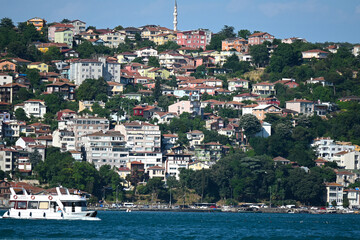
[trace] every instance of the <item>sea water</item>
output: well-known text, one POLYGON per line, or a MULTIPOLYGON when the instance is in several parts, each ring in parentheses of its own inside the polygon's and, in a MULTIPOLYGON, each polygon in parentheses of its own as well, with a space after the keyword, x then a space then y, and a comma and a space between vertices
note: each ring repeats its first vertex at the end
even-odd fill
POLYGON ((167 239, 284 239, 288 240, 293 239, 360 239, 360 215, 336 215, 285 214, 245 213, 205 213, 171 212, 139 212, 99 211, 98 216, 103 220, 99 221, 40 220, 28 220, 0 219, 0 239, 167 239))

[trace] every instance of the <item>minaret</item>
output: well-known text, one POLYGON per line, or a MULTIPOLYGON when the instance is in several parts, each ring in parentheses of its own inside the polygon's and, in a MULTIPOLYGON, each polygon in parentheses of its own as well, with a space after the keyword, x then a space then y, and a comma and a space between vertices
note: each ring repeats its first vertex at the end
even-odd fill
POLYGON ((177 9, 177 1, 175 0, 174 13, 173 12, 174 18, 174 22, 173 20, 174 27, 174 31, 177 31, 177 22, 178 24, 177 19, 177 14, 178 16, 177 9))

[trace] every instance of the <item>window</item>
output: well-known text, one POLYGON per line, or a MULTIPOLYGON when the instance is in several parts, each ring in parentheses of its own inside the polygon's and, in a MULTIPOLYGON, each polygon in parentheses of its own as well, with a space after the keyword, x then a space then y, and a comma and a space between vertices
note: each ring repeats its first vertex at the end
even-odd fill
POLYGON ((38 201, 29 201, 28 204, 28 209, 37 209, 38 207, 38 201))
POLYGON ((27 202, 25 201, 19 201, 18 200, 16 209, 26 209, 27 202))

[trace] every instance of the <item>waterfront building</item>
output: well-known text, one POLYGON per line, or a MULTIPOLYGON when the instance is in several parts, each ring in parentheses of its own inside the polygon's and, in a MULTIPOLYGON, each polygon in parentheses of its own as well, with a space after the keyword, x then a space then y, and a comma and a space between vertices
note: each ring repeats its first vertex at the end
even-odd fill
POLYGON ((336 183, 325 183, 326 189, 326 202, 329 206, 333 206, 333 203, 336 203, 336 206, 342 206, 343 204, 343 192, 344 188, 343 185, 336 183))
POLYGON ((161 132, 159 126, 144 122, 134 121, 136 122, 125 123, 115 126, 115 130, 121 132, 125 137, 127 143, 127 147, 129 147, 131 151, 136 152, 161 152, 161 132))
POLYGON ((125 146, 126 144, 124 135, 117 131, 100 131, 82 136, 81 140, 83 144, 86 155, 85 156, 86 161, 94 164, 97 169, 104 165, 109 165, 116 168, 125 167, 127 162, 129 158, 129 151, 125 146))

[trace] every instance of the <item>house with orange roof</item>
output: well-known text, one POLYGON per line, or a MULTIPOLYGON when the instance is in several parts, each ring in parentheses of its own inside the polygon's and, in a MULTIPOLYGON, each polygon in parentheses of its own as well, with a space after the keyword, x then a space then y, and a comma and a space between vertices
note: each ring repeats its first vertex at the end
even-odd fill
POLYGON ((286 109, 289 109, 305 115, 312 115, 314 112, 314 102, 308 100, 302 99, 293 99, 295 100, 286 101, 286 109))
POLYGON ((254 33, 249 36, 248 39, 248 44, 251 45, 259 45, 266 41, 272 42, 274 40, 274 36, 266 32, 257 32, 259 33, 254 33))
POLYGON ((204 169, 209 169, 211 167, 210 164, 206 163, 208 162, 196 161, 192 161, 194 162, 189 163, 189 169, 191 169, 195 171, 198 171, 204 169))
POLYGON ((343 185, 344 187, 348 187, 351 183, 352 184, 359 180, 359 175, 354 173, 350 171, 344 170, 338 170, 336 173, 336 183, 343 185))
POLYGON ((254 108, 260 105, 257 104, 252 104, 248 105, 242 106, 242 115, 248 114, 252 114, 254 108))
POLYGON ((147 168, 147 172, 149 176, 150 179, 156 177, 156 178, 160 178, 161 180, 165 180, 165 167, 159 166, 154 166, 147 168))
POLYGON ((162 45, 170 41, 176 41, 177 37, 176 34, 172 33, 163 33, 153 36, 153 42, 157 45, 162 45))
POLYGON ((287 165, 291 163, 291 161, 287 159, 280 156, 274 158, 273 159, 275 166, 282 165, 287 165))
POLYGON ((280 116, 282 115, 282 109, 279 107, 278 106, 269 104, 270 105, 261 105, 257 106, 252 109, 252 115, 256 116, 257 119, 261 121, 263 121, 266 117, 267 114, 274 114, 280 116))
POLYGON ((326 203, 330 206, 334 206, 332 207, 338 206, 342 206, 343 204, 343 198, 344 190, 344 186, 340 184, 332 182, 333 183, 325 183, 326 191, 326 203), (334 204, 335 202, 335 206, 334 204))
POLYGON ((250 101, 256 101, 259 97, 260 99, 260 95, 251 93, 242 93, 244 94, 240 94, 233 97, 233 101, 235 101, 240 102, 249 100, 250 101))
POLYGON ((347 198, 349 202, 349 208, 352 209, 359 209, 360 205, 360 192, 359 188, 354 188, 356 189, 348 189, 344 190, 344 194, 347 198))
POLYGON ((310 60, 314 58, 317 59, 323 59, 327 58, 327 57, 329 53, 330 52, 326 52, 322 50, 316 49, 312 49, 314 50, 310 50, 302 52, 302 58, 305 60, 310 60))
POLYGON ((347 150, 343 150, 343 151, 338 152, 333 155, 333 162, 336 162, 339 167, 346 169, 360 169, 360 162, 359 164, 360 156, 360 152, 356 151, 347 150))
POLYGON ((72 83, 59 82, 56 82, 46 85, 46 92, 50 94, 55 93, 61 93, 64 99, 67 100, 74 100, 75 98, 75 89, 76 85, 72 83))
POLYGON ((171 120, 178 117, 177 113, 171 112, 154 112, 152 116, 153 121, 154 120, 157 119, 157 123, 160 124, 170 124, 171 120))
POLYGON ((236 78, 228 80, 228 90, 231 91, 237 91, 243 89, 248 89, 249 87, 249 81, 244 79, 239 78, 236 78))
POLYGON ((124 84, 116 82, 111 81, 107 81, 108 87, 108 95, 112 96, 121 94, 123 92, 124 88, 124 84))
POLYGON ((266 82, 260 82, 262 83, 253 84, 252 88, 252 92, 253 94, 262 95, 267 95, 265 96, 272 95, 276 95, 275 84, 266 82))
POLYGON ((236 37, 238 38, 228 38, 224 40, 222 40, 222 51, 228 51, 234 49, 238 52, 247 52, 247 40, 246 40, 242 38, 236 37))
POLYGON ((65 29, 65 28, 69 29, 74 33, 71 35, 74 35, 75 27, 71 24, 56 23, 51 25, 48 28, 48 40, 52 42, 56 41, 55 40, 55 32, 60 29, 65 29))
POLYGON ((279 80, 273 83, 276 84, 281 84, 288 87, 289 88, 294 88, 299 87, 299 84, 295 82, 295 79, 292 79, 284 78, 280 80, 279 80))
POLYGON ((33 17, 35 18, 32 18, 28 20, 27 21, 28 26, 30 24, 34 25, 37 31, 41 31, 46 24, 46 21, 44 19, 37 17, 33 17))
POLYGON ((210 100, 202 101, 201 102, 201 108, 205 108, 206 106, 210 106, 211 108, 215 108, 215 106, 222 108, 224 107, 226 103, 224 102, 213 99, 208 99, 210 100))
POLYGON ((189 141, 189 145, 192 149, 193 148, 198 145, 200 145, 203 141, 205 136, 203 132, 198 130, 194 130, 189 132, 188 133, 187 131, 186 136, 189 141))
POLYGON ((16 64, 8 60, 3 59, 1 60, 0 61, 0 70, 6 72, 10 71, 15 72, 16 70, 16 64))
POLYGON ((306 80, 306 84, 320 84, 325 87, 326 86, 333 86, 333 83, 331 82, 326 81, 324 77, 319 77, 317 78, 311 78, 308 80, 306 80))
POLYGON ((176 134, 163 134, 162 137, 162 146, 163 150, 167 151, 168 150, 169 150, 176 145, 176 144, 178 140, 178 135, 176 134))
POLYGON ((36 69, 40 71, 41 72, 48 72, 48 70, 49 66, 47 64, 39 62, 33 62, 27 65, 28 70, 29 69, 36 69))
POLYGON ((315 161, 315 165, 318 167, 322 167, 325 166, 326 162, 327 163, 329 162, 321 158, 317 158, 319 159, 313 160, 315 161))

